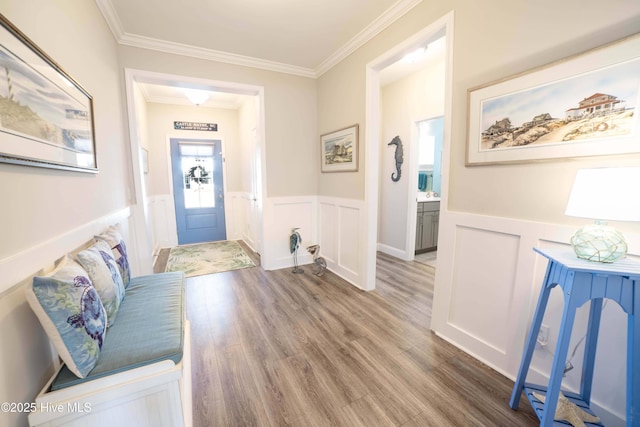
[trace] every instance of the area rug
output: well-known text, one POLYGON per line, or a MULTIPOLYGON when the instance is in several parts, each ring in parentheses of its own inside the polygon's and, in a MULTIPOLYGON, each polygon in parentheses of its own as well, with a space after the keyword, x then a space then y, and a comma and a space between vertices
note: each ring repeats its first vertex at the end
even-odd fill
POLYGON ((207 243, 177 246, 171 249, 169 254, 165 271, 183 271, 187 277, 191 277, 247 268, 256 266, 236 241, 221 241, 207 243))

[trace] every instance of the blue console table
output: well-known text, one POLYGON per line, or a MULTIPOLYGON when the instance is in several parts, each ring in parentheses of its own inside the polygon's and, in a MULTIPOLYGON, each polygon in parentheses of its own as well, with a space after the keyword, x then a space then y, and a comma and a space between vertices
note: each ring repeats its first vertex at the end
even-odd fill
MULTIPOLYGON (((517 409, 523 389, 541 422, 540 427, 564 426, 568 424, 553 421, 561 386, 576 310, 587 302, 591 302, 587 330, 580 394, 562 392, 566 397, 588 412, 592 413, 589 408, 599 327, 604 297, 617 302, 628 316, 626 383, 626 427, 640 427, 640 263, 626 258, 611 264, 598 263, 581 260, 569 249, 533 249, 548 260, 546 274, 525 346, 524 352, 510 401, 510 408, 517 409), (564 295, 564 308, 548 386, 533 385, 525 382, 550 293, 555 286, 560 286, 564 295), (533 396, 533 392, 546 396, 544 404, 533 396)), ((590 426, 602 424, 586 424, 590 426)))

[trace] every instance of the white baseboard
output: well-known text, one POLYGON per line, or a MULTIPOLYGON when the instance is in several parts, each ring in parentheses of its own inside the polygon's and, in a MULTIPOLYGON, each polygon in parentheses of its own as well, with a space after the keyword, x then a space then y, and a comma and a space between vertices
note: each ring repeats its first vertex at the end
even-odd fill
POLYGON ((401 250, 378 242, 377 247, 378 251, 400 259, 406 261, 410 261, 415 258, 405 250, 401 250))

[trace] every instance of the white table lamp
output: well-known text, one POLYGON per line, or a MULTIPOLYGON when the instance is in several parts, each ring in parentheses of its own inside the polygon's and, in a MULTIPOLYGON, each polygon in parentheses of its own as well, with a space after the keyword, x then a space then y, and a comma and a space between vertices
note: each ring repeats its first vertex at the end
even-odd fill
POLYGON ((581 227, 570 240, 577 257, 598 262, 611 263, 627 254, 627 245, 621 233, 613 228, 607 225, 607 221, 640 221, 640 192, 637 188, 640 184, 640 167, 627 167, 623 168, 603 168, 578 170, 568 202, 565 215, 595 219, 595 224, 581 227))

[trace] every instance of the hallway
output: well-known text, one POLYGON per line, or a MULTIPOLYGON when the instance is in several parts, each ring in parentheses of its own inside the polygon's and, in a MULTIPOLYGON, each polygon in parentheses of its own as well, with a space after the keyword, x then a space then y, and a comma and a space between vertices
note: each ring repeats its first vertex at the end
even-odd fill
MULTIPOLYGON (((537 419, 528 405, 522 404, 520 410, 512 411, 507 405, 513 383, 431 333, 429 329, 433 291, 433 269, 416 262, 406 262, 378 253, 378 274, 376 292, 361 292, 330 272, 319 278, 311 274, 307 265, 304 274, 293 275, 289 269, 265 271, 259 267, 187 279, 187 312, 192 325, 194 426, 280 426, 284 425, 403 426, 438 426, 537 425, 537 419)), ((247 250, 256 262, 256 254, 247 250)))

